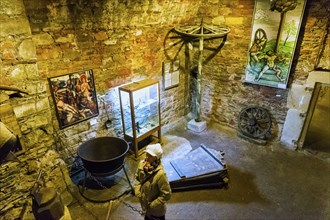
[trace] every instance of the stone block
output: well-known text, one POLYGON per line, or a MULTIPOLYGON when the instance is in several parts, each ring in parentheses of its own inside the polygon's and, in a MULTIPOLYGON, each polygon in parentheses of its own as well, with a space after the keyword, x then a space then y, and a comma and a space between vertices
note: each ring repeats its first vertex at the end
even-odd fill
POLYGON ((14 84, 16 83, 16 84, 20 82, 21 83, 26 80, 29 79, 29 80, 39 78, 38 73, 37 64, 33 63, 31 64, 21 64, 15 65, 7 69, 7 73, 10 77, 11 79, 15 79, 14 84))
POLYGON ((22 103, 22 105, 19 105, 13 106, 13 108, 16 118, 19 119, 36 113, 36 105, 34 101, 32 102, 26 103, 22 103))
POLYGON ((36 115, 31 118, 30 118, 25 122, 27 126, 33 129, 45 126, 47 126, 49 123, 48 117, 44 115, 36 115))
POLYGON ((39 61, 46 60, 50 60, 59 58, 61 54, 60 48, 53 46, 49 48, 37 48, 37 52, 39 61))
POLYGON ((103 42, 105 43, 103 44, 108 45, 116 45, 117 43, 117 39, 110 39, 103 42))
POLYGON ((35 44, 35 45, 39 46, 40 45, 49 45, 54 43, 54 41, 51 35, 47 33, 43 33, 34 35, 33 36, 32 38, 35 44))
POLYGON ((81 57, 81 52, 77 50, 68 50, 64 52, 63 55, 63 59, 67 59, 71 61, 75 60, 79 60, 81 57))
POLYGON ((188 124, 188 129, 193 131, 199 133, 205 130, 206 128, 206 121, 196 122, 195 119, 193 119, 189 121, 188 124))
POLYGON ((229 25, 239 25, 243 24, 244 18, 242 17, 226 17, 225 20, 226 20, 226 24, 229 25))
POLYGON ((287 107, 290 108, 296 109, 302 112, 307 112, 312 93, 310 91, 306 90, 306 87, 301 85, 293 84, 288 94, 287 107))
MULTIPOLYGON (((54 32, 61 31, 64 27, 64 25, 56 23, 53 23, 49 26, 47 26, 43 28, 42 27, 42 31, 47 32, 54 32)), ((47 14, 46 12, 45 14, 47 14)))
POLYGON ((0 16, 0 23, 3 24, 7 24, 5 25, 1 25, 0 32, 0 37, 7 37, 13 35, 31 35, 31 31, 30 28, 29 23, 26 17, 21 17, 9 18, 4 16, 0 16))
POLYGON ((29 148, 31 148, 36 144, 39 142, 40 134, 41 133, 37 131, 39 130, 30 130, 32 131, 24 136, 24 140, 26 144, 29 148))
POLYGON ((31 132, 31 129, 29 125, 24 123, 20 125, 20 128, 23 135, 27 134, 31 132))
POLYGON ((212 24, 216 25, 220 25, 225 23, 225 19, 224 16, 216 16, 218 17, 214 17, 212 20, 212 24))
POLYGON ((38 94, 40 97, 40 94, 45 93, 47 89, 48 85, 46 82, 36 81, 29 80, 31 81, 26 81, 24 82, 24 86, 25 90, 30 94, 28 95, 33 95, 38 94))
POLYGON ((289 110, 286 117, 282 132, 281 138, 280 140, 288 149, 295 150, 297 147, 296 143, 297 143, 299 137, 304 123, 305 117, 302 117, 301 114, 302 112, 296 109, 289 109, 289 110))
POLYGON ((0 14, 13 15, 18 15, 25 14, 25 9, 23 1, 21 0, 1 0, 0 14))
MULTIPOLYGON (((80 137, 77 135, 73 136, 72 136, 65 139, 64 138, 62 139, 61 140, 62 147, 67 148, 69 148, 73 146, 78 146, 82 143, 80 137)), ((73 151, 77 150, 75 149, 75 147, 73 151)))
POLYGON ((109 39, 108 38, 107 32, 103 31, 99 31, 101 32, 94 33, 94 36, 97 41, 101 41, 109 39))
POLYGON ((26 65, 22 64, 17 65, 13 66, 10 70, 10 77, 12 77, 17 83, 17 81, 21 81, 26 80, 27 75, 26 74, 25 69, 26 65))
POLYGON ((39 111, 48 110, 50 108, 49 103, 48 97, 45 96, 36 101, 36 109, 39 111))
POLYGON ((60 37, 55 40, 55 42, 60 43, 71 43, 75 42, 75 36, 72 34, 68 34, 68 35, 64 37, 60 37))
POLYGON ((12 49, 7 48, 3 50, 2 55, 2 59, 5 60, 15 60, 17 57, 16 50, 12 48, 12 49))
POLYGON ((19 46, 18 49, 20 57, 24 60, 36 60, 36 48, 32 39, 25 39, 27 40, 23 40, 19 46))
POLYGON ((24 64, 25 73, 26 75, 26 79, 31 80, 39 80, 40 78, 38 69, 38 65, 36 63, 32 63, 30 64, 24 64))
MULTIPOLYGON (((9 96, 8 95, 4 93, 0 93, 0 104, 5 102, 9 100, 9 96)), ((1 108, 0 112, 0 116, 3 111, 2 106, 4 105, 0 105, 0 110, 1 108)))

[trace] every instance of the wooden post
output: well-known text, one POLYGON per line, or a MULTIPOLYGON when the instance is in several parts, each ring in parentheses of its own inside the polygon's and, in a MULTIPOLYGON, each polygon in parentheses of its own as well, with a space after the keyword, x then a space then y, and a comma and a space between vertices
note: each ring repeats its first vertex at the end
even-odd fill
POLYGON ((203 54, 203 43, 204 39, 203 32, 203 20, 202 18, 200 29, 201 33, 200 33, 201 35, 199 39, 199 51, 198 66, 198 70, 196 84, 197 89, 196 100, 196 117, 195 121, 198 122, 202 121, 201 120, 201 96, 202 98, 201 90, 202 72, 203 54))
MULTIPOLYGON (((195 103, 196 111, 196 115, 195 122, 202 122, 201 115, 201 110, 202 94, 201 90, 202 76, 203 54, 203 48, 204 38, 209 39, 211 38, 226 37, 230 30, 229 28, 223 26, 211 25, 204 25, 202 18, 200 26, 192 25, 194 26, 187 26, 175 28, 175 31, 181 34, 179 35, 192 37, 194 39, 199 39, 199 46, 198 63, 198 67, 196 79, 196 95, 192 97, 192 102, 195 103)), ((189 43, 185 42, 186 44, 186 64, 190 63, 189 62, 189 43)), ((217 48, 218 51, 223 45, 217 48)), ((186 65, 187 69, 190 65, 186 65)))
POLYGON ((186 72, 185 77, 186 75, 185 94, 186 92, 185 98, 184 105, 185 103, 184 110, 185 116, 188 112, 189 108, 187 106, 188 100, 191 100, 192 95, 188 95, 190 94, 190 73, 191 75, 190 62, 191 62, 190 60, 189 43, 191 43, 186 41, 185 44, 185 68, 186 72))

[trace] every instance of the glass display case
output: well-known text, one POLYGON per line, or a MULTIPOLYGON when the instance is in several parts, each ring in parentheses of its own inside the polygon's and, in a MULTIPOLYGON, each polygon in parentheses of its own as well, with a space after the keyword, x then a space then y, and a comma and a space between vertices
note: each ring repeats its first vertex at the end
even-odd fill
POLYGON ((159 82, 151 79, 147 79, 140 81, 136 82, 120 87, 119 90, 120 104, 124 137, 127 141, 131 142, 136 158, 140 155, 139 150, 143 147, 143 143, 149 144, 152 142, 161 142, 160 109, 160 95, 159 82))

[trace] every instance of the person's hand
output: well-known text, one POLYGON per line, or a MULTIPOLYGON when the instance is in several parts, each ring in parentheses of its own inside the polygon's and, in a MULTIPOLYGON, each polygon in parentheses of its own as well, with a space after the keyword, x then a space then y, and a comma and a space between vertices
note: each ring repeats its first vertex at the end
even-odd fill
POLYGON ((146 161, 144 165, 144 167, 148 168, 152 165, 150 163, 146 161))
POLYGON ((146 161, 143 167, 143 168, 145 171, 149 171, 150 169, 150 167, 152 167, 150 163, 146 161))

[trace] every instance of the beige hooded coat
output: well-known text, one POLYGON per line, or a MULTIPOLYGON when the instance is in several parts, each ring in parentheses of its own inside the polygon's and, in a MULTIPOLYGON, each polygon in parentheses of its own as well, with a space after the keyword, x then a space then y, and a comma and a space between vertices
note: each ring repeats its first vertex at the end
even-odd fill
POLYGON ((171 195, 171 190, 170 185, 162 164, 159 164, 154 170, 149 173, 145 173, 143 168, 144 164, 144 161, 140 161, 137 171, 135 175, 135 184, 134 182, 135 195, 139 198, 143 212, 148 216, 158 216, 156 217, 164 216, 166 212, 166 202, 170 199, 171 195), (148 179, 148 175, 153 175, 152 177, 148 179), (141 185, 147 178, 147 180, 141 187, 141 185))

